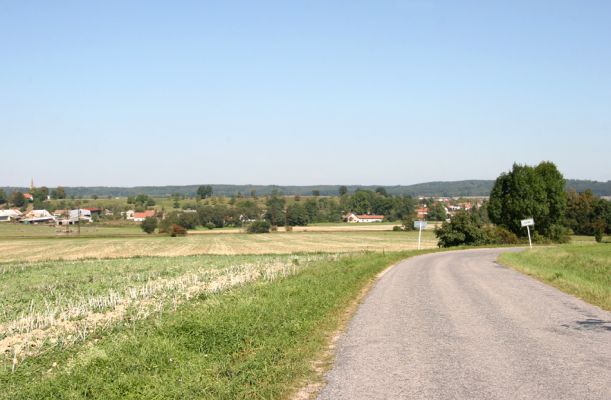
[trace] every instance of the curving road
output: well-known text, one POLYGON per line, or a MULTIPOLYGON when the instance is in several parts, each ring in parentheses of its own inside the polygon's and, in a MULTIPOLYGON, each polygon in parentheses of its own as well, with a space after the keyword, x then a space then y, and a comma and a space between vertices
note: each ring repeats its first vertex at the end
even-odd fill
POLYGON ((327 384, 318 399, 470 399, 600 399, 611 400, 611 314, 521 274, 494 263, 500 252, 509 249, 480 249, 476 250, 430 254, 410 259, 389 270, 375 285, 357 312, 339 343, 335 365, 327 376, 327 384))

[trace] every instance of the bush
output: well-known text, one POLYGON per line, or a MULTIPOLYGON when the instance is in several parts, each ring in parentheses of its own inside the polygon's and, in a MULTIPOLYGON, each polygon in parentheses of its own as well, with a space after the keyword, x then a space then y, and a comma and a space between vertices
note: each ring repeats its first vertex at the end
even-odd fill
POLYGON ((402 219, 402 229, 405 231, 410 231, 414 230, 414 220, 412 216, 407 216, 402 219))
POLYGON ((247 232, 252 234, 259 233, 269 233, 271 228, 271 224, 268 221, 262 220, 258 221, 256 221, 251 223, 247 228, 247 232))
POLYGON ((214 223, 210 222, 209 222, 205 224, 205 227, 210 230, 214 229, 217 226, 214 223))
POLYGON ((154 232, 158 225, 158 221, 156 217, 147 217, 143 220, 141 224, 141 228, 145 233, 150 234, 154 232))
POLYGON ((498 226, 491 225, 483 229, 486 235, 486 240, 488 244, 520 244, 520 239, 514 233, 505 228, 498 226))
POLYGON ((185 228, 181 226, 176 224, 172 224, 169 229, 168 233, 171 237, 182 236, 186 235, 188 233, 187 232, 185 228))
POLYGON ((438 239, 438 243, 439 247, 449 247, 463 245, 477 245, 486 244, 488 238, 482 226, 478 223, 473 215, 465 212, 461 212, 456 214, 452 219, 451 222, 444 222, 441 227, 435 230, 435 234, 438 239))
POLYGON ((404 229, 400 226, 393 226, 393 231, 403 231, 404 229))
POLYGON ((561 225, 557 224, 552 224, 547 233, 547 237, 552 241, 556 243, 569 243, 570 239, 567 228, 561 225))

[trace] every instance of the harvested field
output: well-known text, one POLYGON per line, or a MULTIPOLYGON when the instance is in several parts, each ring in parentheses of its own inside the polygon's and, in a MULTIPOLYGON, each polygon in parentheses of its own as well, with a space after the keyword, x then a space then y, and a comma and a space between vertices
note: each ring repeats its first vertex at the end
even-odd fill
MULTIPOLYGON (((63 238, 25 239, 0 241, 0 262, 16 261, 64 260, 72 260, 88 258, 119 258, 139 256, 179 256, 205 254, 232 255, 247 254, 284 254, 298 252, 343 252, 366 251, 395 251, 412 250, 417 247, 418 232, 302 232, 282 233, 275 233, 254 235, 244 234, 194 235, 183 237, 152 236, 127 238, 63 238)), ((432 231, 425 231, 423 235, 422 248, 434 248, 438 244, 432 231)))

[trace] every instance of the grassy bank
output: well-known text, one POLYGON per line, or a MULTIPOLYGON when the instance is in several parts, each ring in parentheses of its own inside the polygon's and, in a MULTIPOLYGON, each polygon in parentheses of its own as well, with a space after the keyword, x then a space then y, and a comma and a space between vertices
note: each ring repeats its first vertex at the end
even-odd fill
POLYGON ((313 261, 293 274, 270 281, 259 280, 218 293, 201 293, 171 310, 152 314, 148 318, 118 323, 112 329, 96 332, 83 341, 64 348, 53 347, 43 353, 25 360, 13 371, 6 363, 0 371, 0 398, 14 399, 121 398, 177 399, 202 398, 207 399, 284 398, 303 382, 314 375, 311 363, 324 349, 330 333, 337 329, 345 310, 368 282, 387 266, 414 253, 369 253, 313 261))
POLYGON ((576 296, 588 302, 607 310, 611 310, 611 244, 580 244, 576 243, 551 247, 537 248, 517 253, 503 253, 499 259, 501 263, 536 278, 565 292, 576 296))

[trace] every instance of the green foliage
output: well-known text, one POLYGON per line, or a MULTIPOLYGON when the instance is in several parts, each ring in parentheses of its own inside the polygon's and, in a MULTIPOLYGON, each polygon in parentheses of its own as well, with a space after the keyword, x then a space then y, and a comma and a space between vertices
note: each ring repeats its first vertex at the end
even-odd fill
POLYGON ((158 224, 158 221, 156 217, 146 217, 141 223, 141 228, 144 232, 148 234, 152 234, 157 228, 158 224))
POLYGON ((210 222, 209 222, 205 224, 205 227, 210 230, 214 229, 217 226, 214 223, 210 222))
POLYGON ((51 198, 54 199, 65 199, 66 197, 66 195, 64 187, 60 186, 58 186, 58 187, 52 190, 51 191, 51 198))
POLYGON ((458 212, 451 220, 451 222, 444 222, 441 227, 435 230, 435 234, 438 239, 438 245, 441 247, 448 247, 464 245, 481 245, 487 243, 488 238, 483 228, 472 215, 466 212, 458 212))
POLYGON ((291 226, 303 226, 307 225, 309 221, 308 216, 306 209, 303 204, 297 203, 293 203, 287 207, 286 214, 286 225, 291 226))
POLYGON ((269 233, 271 229, 271 223, 265 220, 258 220, 260 221, 255 221, 249 224, 247 228, 247 233, 255 234, 258 233, 269 233))
POLYGON ((588 235, 596 235, 597 232, 604 233, 610 233, 611 227, 611 202, 597 197, 593 194, 591 190, 587 190, 581 193, 577 193, 571 190, 568 195, 566 218, 566 224, 575 234, 588 235))
POLYGON ((503 245, 520 244, 520 239, 514 233, 500 226, 489 225, 484 227, 484 233, 486 237, 486 244, 503 245))
POLYGON ((498 225, 505 227, 519 236, 525 236, 525 229, 521 227, 520 220, 531 217, 535 220, 535 231, 546 236, 551 234, 550 228, 560 223, 563 217, 566 206, 566 194, 564 190, 564 179, 553 163, 543 162, 536 167, 514 164, 512 171, 502 174, 497 179, 490 195, 488 210, 490 221, 498 225))
POLYGON ((430 221, 445 221, 447 217, 447 213, 446 212, 443 204, 438 202, 434 202, 428 210, 427 216, 426 219, 430 221))
POLYGON ((348 192, 348 188, 345 186, 340 186, 338 190, 339 195, 342 196, 347 194, 348 192))
POLYGON ((199 186, 196 193, 199 200, 200 199, 205 199, 211 197, 213 193, 213 189, 212 186, 208 185, 202 185, 200 186, 199 186))
POLYGON ((415 229, 414 226, 414 219, 412 214, 411 214, 404 216, 402 220, 402 230, 407 231, 411 231, 415 229))
POLYGON ((286 219, 285 208, 286 200, 282 197, 275 193, 267 198, 266 205, 267 209, 265 214, 265 218, 270 224, 274 226, 278 226, 285 225, 286 219))
POLYGON ((6 192, 2 189, 0 189, 0 205, 7 203, 8 199, 7 198, 6 192))
POLYGON ((23 207, 26 203, 26 198, 25 198, 23 193, 19 191, 16 191, 11 194, 9 203, 15 207, 23 207))

